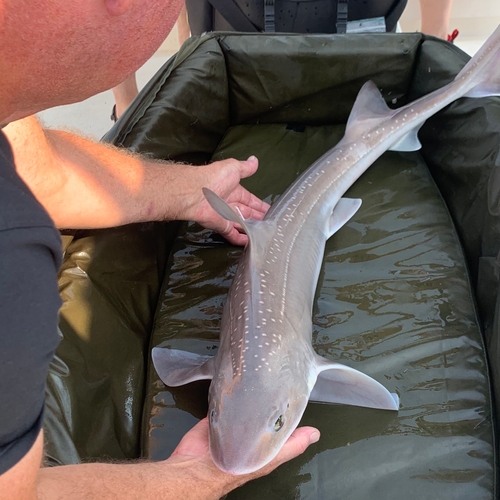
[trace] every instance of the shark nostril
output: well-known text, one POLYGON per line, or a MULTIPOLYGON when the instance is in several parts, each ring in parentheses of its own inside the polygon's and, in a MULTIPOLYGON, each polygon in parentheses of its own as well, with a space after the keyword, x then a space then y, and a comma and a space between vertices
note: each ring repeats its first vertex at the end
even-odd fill
POLYGON ((280 415, 274 424, 274 428, 275 432, 277 432, 283 427, 284 423, 283 415, 280 415))
POLYGON ((215 411, 213 408, 210 413, 210 423, 212 424, 214 422, 215 416, 215 411))

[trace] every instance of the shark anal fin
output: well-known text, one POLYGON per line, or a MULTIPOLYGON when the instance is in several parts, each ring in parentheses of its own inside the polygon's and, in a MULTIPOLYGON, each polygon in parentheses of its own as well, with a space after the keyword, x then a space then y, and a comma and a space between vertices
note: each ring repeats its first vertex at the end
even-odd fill
POLYGON ((418 126, 412 129, 403 137, 389 148, 390 151, 397 151, 404 152, 415 151, 420 150, 422 146, 418 138, 418 133, 422 125, 423 124, 419 124, 418 126))
POLYGON ((211 380, 214 375, 214 357, 199 355, 183 351, 172 349, 156 347, 152 349, 152 358, 154 366, 160 378, 167 386, 174 387, 183 385, 198 380, 211 380))
POLYGON ((342 404, 397 411, 399 407, 399 400, 397 395, 391 393, 381 384, 369 376, 349 367, 320 358, 319 369, 321 370, 310 396, 311 401, 342 404))
POLYGON ((337 203, 330 217, 329 224, 327 230, 327 237, 329 238, 351 219, 353 215, 357 212, 363 200, 359 199, 341 198, 337 203))

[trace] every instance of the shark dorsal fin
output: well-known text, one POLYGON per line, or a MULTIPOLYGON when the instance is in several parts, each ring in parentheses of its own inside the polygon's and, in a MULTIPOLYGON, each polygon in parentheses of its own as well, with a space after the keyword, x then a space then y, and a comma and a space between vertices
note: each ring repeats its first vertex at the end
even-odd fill
POLYGON ((240 224, 240 225, 248 236, 251 244, 252 244, 252 235, 253 231, 251 227, 251 220, 245 220, 241 214, 237 212, 225 201, 214 192, 207 188, 203 188, 204 195, 210 205, 219 215, 227 220, 240 224))
POLYGON ((379 120, 391 117, 394 111, 389 108, 377 87, 373 81, 369 81, 364 84, 359 92, 347 122, 345 136, 358 136, 364 132, 370 130, 374 125, 375 120, 379 120))

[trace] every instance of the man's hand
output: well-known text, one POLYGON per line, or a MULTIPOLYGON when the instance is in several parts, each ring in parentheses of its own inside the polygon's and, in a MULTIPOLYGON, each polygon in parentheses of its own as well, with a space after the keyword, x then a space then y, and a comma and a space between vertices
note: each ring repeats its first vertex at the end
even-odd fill
POLYGON ((280 465, 302 454, 310 444, 317 442, 320 437, 319 431, 312 427, 305 427, 297 428, 292 434, 278 454, 271 462, 261 469, 249 474, 234 476, 226 473, 217 468, 211 457, 209 449, 209 428, 208 419, 205 418, 192 428, 183 438, 168 460, 163 464, 183 466, 197 474, 199 480, 208 482, 214 485, 218 483, 222 495, 249 481, 268 474, 280 465))
POLYGON ((240 180, 254 174, 258 167, 258 160, 252 155, 247 161, 240 161, 230 159, 221 161, 202 167, 195 167, 199 177, 194 184, 198 190, 193 194, 190 206, 186 208, 183 218, 197 222, 207 228, 215 230, 223 236, 230 242, 237 245, 245 245, 248 241, 248 236, 241 232, 240 226, 221 217, 210 207, 199 186, 208 188, 220 196, 230 205, 242 214, 245 219, 249 218, 261 220, 269 208, 269 205, 258 198, 241 186, 240 180))

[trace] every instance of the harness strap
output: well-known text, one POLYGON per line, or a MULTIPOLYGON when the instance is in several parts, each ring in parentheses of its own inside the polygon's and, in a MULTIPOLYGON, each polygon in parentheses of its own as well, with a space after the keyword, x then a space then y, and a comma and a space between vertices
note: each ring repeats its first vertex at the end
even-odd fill
POLYGON ((276 31, 275 26, 275 0, 264 0, 264 31, 267 33, 276 31))

